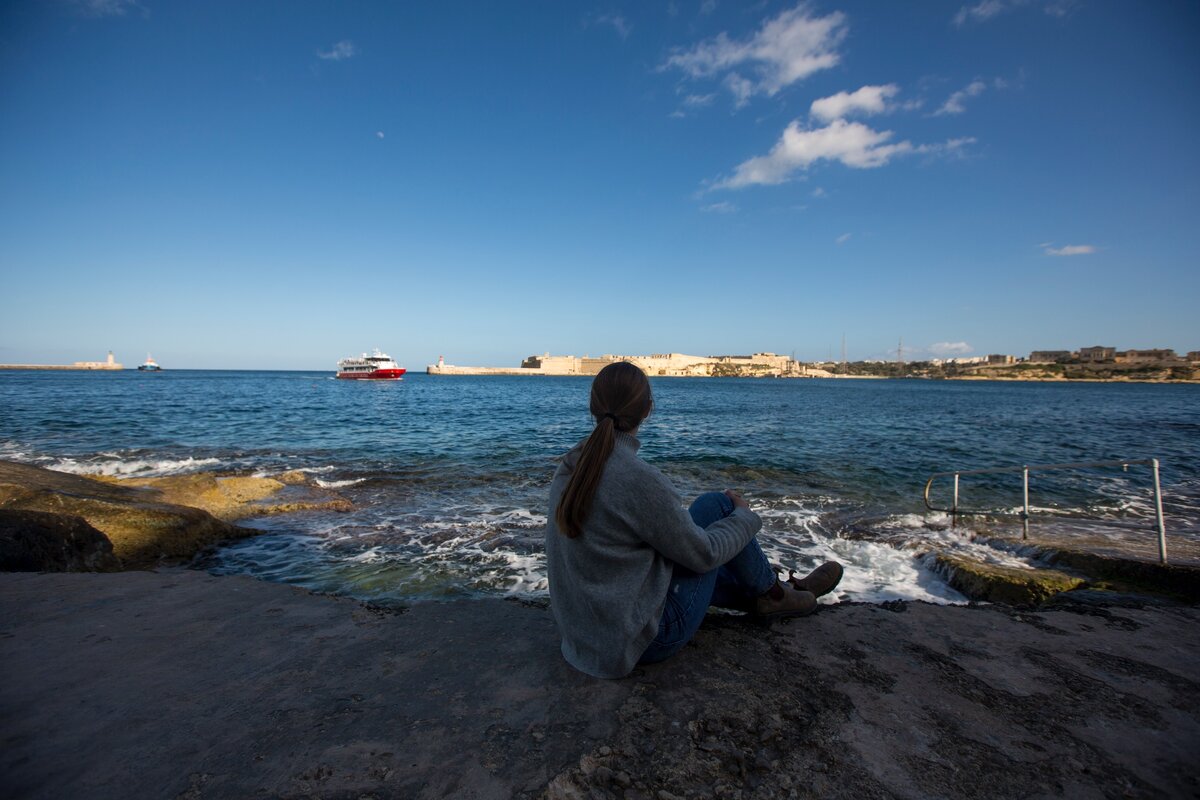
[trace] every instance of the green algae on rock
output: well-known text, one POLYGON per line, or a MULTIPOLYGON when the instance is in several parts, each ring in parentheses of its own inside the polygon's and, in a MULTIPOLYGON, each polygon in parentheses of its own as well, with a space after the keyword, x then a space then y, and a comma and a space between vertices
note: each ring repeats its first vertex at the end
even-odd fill
POLYGON ((973 600, 1005 603, 1013 605, 1038 605, 1063 592, 1078 588, 1086 584, 1086 579, 1055 570, 1047 569, 1009 567, 972 560, 957 556, 940 553, 934 557, 935 568, 943 575, 951 586, 973 600))

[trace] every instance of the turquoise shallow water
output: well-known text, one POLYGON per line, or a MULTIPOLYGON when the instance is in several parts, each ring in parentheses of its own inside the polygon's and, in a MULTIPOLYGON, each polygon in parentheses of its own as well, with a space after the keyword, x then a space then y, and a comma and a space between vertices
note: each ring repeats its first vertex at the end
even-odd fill
MULTIPOLYGON (((545 495, 556 457, 589 431, 586 378, 434 377, 418 374, 393 383, 339 382, 328 373, 169 371, 158 373, 0 372, 0 457, 86 474, 157 475, 199 470, 269 474, 300 468, 354 501, 353 514, 310 513, 255 520, 266 535, 225 547, 201 563, 215 572, 238 572, 384 601, 494 593, 539 594, 545 591, 540 551, 545 495)), ((1172 537, 1200 538, 1200 387, 1187 385, 819 380, 654 379, 656 410, 642 430, 643 456, 669 474, 686 497, 711 488, 742 490, 765 520, 763 539, 772 558, 801 568, 833 556, 849 564, 843 597, 872 600, 899 597, 959 600, 915 555, 933 548, 970 548, 970 525, 951 530, 944 515, 926 512, 919 496, 927 474, 937 471, 1050 462, 1156 457, 1163 461, 1164 504, 1172 537)), ((1113 522, 1148 522, 1152 512, 1149 471, 1133 469, 1037 476, 1030 491, 1040 527, 1066 537, 1113 522)), ((963 481, 963 504, 1012 511, 1021 503, 1019 475, 963 481)))

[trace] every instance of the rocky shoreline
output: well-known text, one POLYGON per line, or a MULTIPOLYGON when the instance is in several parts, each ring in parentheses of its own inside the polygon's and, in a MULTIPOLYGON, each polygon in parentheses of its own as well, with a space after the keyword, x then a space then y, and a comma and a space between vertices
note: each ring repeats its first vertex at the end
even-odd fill
POLYGON ((734 616, 710 616, 693 643, 676 658, 618 681, 592 680, 563 662, 551 614, 540 604, 490 600, 427 604, 387 611, 276 584, 176 569, 105 574, 0 574, 0 791, 10 798, 214 798, 263 796, 297 798, 606 798, 660 800, 676 798, 1191 797, 1200 790, 1194 756, 1200 746, 1200 611, 1192 606, 1096 603, 1074 592, 1035 612, 999 605, 952 607, 910 603, 825 606, 813 617, 761 627, 734 616))
POLYGON ((0 597, 0 796, 16 798, 234 797, 343 798, 441 797, 666 800, 677 798, 1194 797, 1200 790, 1200 649, 1197 569, 1047 549, 1044 570, 1015 570, 942 558, 948 579, 962 590, 1000 603, 952 607, 905 602, 824 606, 812 617, 764 627, 733 615, 710 615, 696 640, 678 657, 615 682, 591 679, 565 665, 546 603, 492 599, 385 609, 241 577, 218 577, 176 566, 223 539, 254 534, 234 522, 249 515, 317 508, 347 510, 349 503, 298 473, 266 478, 201 474, 131 481, 95 480, 0 461, 0 571, 0 597))
POLYGON ((319 509, 350 511, 353 505, 339 495, 311 484, 305 473, 287 473, 273 478, 203 473, 156 478, 122 479, 84 477, 0 460, 0 570, 12 570, 14 563, 26 564, 19 569, 135 569, 186 562, 205 549, 225 540, 247 537, 258 532, 234 523, 247 517, 319 509), (74 559, 68 554, 78 547, 88 548, 74 559), (48 561, 33 561, 39 552, 53 557, 48 561))

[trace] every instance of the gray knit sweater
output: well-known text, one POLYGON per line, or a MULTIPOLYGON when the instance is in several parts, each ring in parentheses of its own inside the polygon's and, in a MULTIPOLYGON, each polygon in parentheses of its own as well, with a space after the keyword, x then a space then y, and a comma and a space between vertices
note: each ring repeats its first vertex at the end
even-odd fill
POLYGON ((638 457, 639 441, 632 435, 617 432, 615 448, 607 462, 581 535, 572 539, 559 532, 555 520, 555 511, 582 450, 582 443, 565 454, 552 482, 545 546, 552 609, 562 638, 562 654, 572 666, 595 677, 618 678, 627 675, 656 634, 675 563, 697 573, 709 572, 733 558, 758 532, 762 522, 754 512, 741 508, 705 529, 694 524, 678 493, 664 475, 638 457))

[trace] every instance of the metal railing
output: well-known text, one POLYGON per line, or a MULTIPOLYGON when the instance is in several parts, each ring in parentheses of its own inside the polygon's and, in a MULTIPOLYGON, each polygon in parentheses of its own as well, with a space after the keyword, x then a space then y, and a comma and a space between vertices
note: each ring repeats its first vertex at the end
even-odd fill
POLYGON ((926 483, 923 496, 925 505, 930 510, 952 514, 952 523, 960 515, 1000 515, 995 511, 964 511, 959 508, 959 490, 960 476, 1020 472, 1022 476, 1023 496, 1023 511, 1018 515, 1022 520, 1023 526, 1022 539, 1028 539, 1030 511, 1029 498, 1029 472, 1108 467, 1122 467, 1126 472, 1131 465, 1147 465, 1152 469, 1159 554, 1160 563, 1167 564, 1166 543, 1158 459, 1148 459, 1065 463, 955 471, 932 473, 926 483), (935 479, 953 476, 953 504, 951 508, 938 508, 930 503, 930 492, 935 479))

